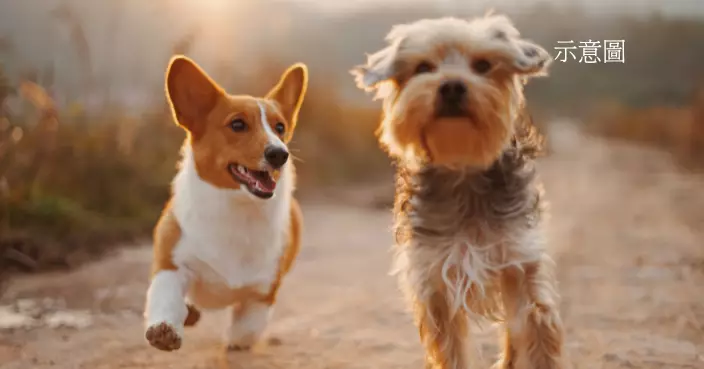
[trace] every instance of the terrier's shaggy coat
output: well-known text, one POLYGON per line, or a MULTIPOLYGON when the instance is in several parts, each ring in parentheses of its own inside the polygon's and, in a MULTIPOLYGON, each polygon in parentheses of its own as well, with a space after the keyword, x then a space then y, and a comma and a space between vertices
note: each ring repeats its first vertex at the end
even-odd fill
POLYGON ((546 74, 551 58, 542 47, 523 39, 505 16, 488 15, 471 21, 449 18, 423 20, 393 27, 387 38, 389 46, 368 57, 368 63, 353 70, 359 88, 375 92, 384 102, 384 118, 378 131, 381 143, 398 165, 395 210, 396 271, 413 310, 421 339, 425 348, 427 367, 447 369, 463 369, 468 367, 469 324, 474 315, 504 322, 504 349, 496 368, 535 369, 563 369, 563 330, 558 308, 558 296, 543 238, 546 208, 533 159, 540 149, 541 140, 526 113, 522 88, 528 77, 546 74))

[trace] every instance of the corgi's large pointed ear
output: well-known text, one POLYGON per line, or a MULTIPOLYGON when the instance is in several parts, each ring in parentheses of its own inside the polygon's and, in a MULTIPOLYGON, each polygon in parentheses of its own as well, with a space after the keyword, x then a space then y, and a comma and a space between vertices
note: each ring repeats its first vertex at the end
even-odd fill
POLYGON ((283 73, 278 82, 267 94, 266 98, 277 102, 289 125, 288 131, 292 131, 297 122, 298 115, 306 93, 308 82, 308 70, 306 65, 302 63, 296 63, 291 66, 283 73))
POLYGON ((167 66, 165 87, 167 99, 171 107, 174 118, 176 122, 197 137, 202 131, 202 127, 207 116, 213 109, 224 92, 195 62, 187 57, 180 55, 172 58, 167 66))

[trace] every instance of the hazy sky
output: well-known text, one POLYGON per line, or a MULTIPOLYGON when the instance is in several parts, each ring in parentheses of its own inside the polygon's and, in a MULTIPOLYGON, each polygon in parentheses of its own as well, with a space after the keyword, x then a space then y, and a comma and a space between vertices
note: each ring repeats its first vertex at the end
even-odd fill
MULTIPOLYGON (((478 0, 357 0, 283 0, 316 7, 330 11, 368 7, 372 7, 385 4, 433 3, 439 6, 447 6, 450 10, 454 6, 466 6, 470 5, 482 7, 491 6, 527 6, 542 2, 556 4, 565 4, 572 3, 579 4, 593 12, 621 12, 647 14, 656 11, 661 11, 666 14, 677 15, 704 16, 704 0, 478 0)), ((222 0, 200 0, 204 1, 224 1, 222 0)))
MULTIPOLYGON (((55 84, 65 90, 78 89, 83 80, 75 76, 87 75, 77 53, 71 26, 50 17, 51 10, 60 4, 68 3, 80 19, 89 47, 90 73, 98 85, 109 85, 113 91, 129 91, 129 96, 142 96, 133 92, 137 86, 145 86, 145 90, 161 88, 164 64, 168 61, 174 44, 193 31, 198 35, 198 41, 190 52, 199 59, 204 66, 213 70, 236 60, 238 68, 259 63, 261 50, 281 47, 276 41, 284 38, 276 32, 286 32, 288 23, 293 22, 287 14, 289 7, 277 7, 268 3, 257 12, 239 11, 246 7, 258 8, 261 0, 0 0, 0 38, 7 36, 15 45, 12 55, 0 53, 0 62, 11 75, 17 75, 29 68, 44 70, 55 70, 55 84), (262 32, 255 37, 239 31, 243 23, 251 25, 244 27, 262 32), (227 45, 237 45, 237 50, 254 49, 253 53, 233 54, 233 47, 227 45), (249 14, 258 14, 251 19, 249 14), (267 26, 260 29, 264 21, 267 26)), ((317 18, 334 21, 333 13, 341 14, 346 10, 377 7, 385 5, 428 4, 438 7, 446 6, 444 14, 452 14, 454 6, 479 13, 493 6, 518 12, 537 3, 566 4, 568 0, 276 0, 331 12, 327 14, 303 12, 304 24, 314 24, 317 18)), ((684 15, 704 18, 704 0, 570 0, 592 13, 618 12, 633 15, 649 14, 657 10, 670 15, 684 15)), ((378 42, 385 28, 376 28, 378 34, 348 35, 349 42, 358 46, 364 43, 378 42)))

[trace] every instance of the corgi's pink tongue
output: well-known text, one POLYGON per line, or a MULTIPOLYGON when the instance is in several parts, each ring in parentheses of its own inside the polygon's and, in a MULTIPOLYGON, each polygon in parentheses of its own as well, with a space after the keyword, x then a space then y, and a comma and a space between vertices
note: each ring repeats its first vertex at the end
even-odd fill
POLYGON ((265 171, 248 170, 244 167, 237 165, 230 165, 230 170, 235 177, 242 182, 247 185, 248 188, 253 191, 257 191, 263 193, 272 194, 276 186, 276 182, 269 172, 265 171))
POLYGON ((273 192, 276 186, 276 182, 273 179, 268 172, 250 172, 252 178, 254 183, 254 187, 258 190, 266 192, 273 192))

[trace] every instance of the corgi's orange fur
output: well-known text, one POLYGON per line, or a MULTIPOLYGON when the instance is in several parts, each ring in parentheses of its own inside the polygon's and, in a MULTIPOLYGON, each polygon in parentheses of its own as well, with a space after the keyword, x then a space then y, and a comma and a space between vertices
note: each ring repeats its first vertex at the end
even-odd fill
POLYGON ((291 139, 307 86, 308 75, 306 66, 299 63, 286 70, 277 85, 263 98, 241 95, 229 95, 192 60, 184 56, 176 56, 170 61, 166 74, 166 95, 176 122, 187 131, 187 136, 182 149, 183 159, 173 183, 173 194, 154 230, 154 253, 151 284, 148 291, 145 311, 146 337, 152 346, 167 352, 181 347, 185 325, 195 325, 200 315, 198 308, 209 309, 230 308, 230 320, 225 333, 225 344, 232 349, 248 349, 262 337, 283 278, 290 269, 298 253, 301 235, 302 215, 298 204, 293 197, 295 174, 293 164, 288 158, 287 144, 291 139))

